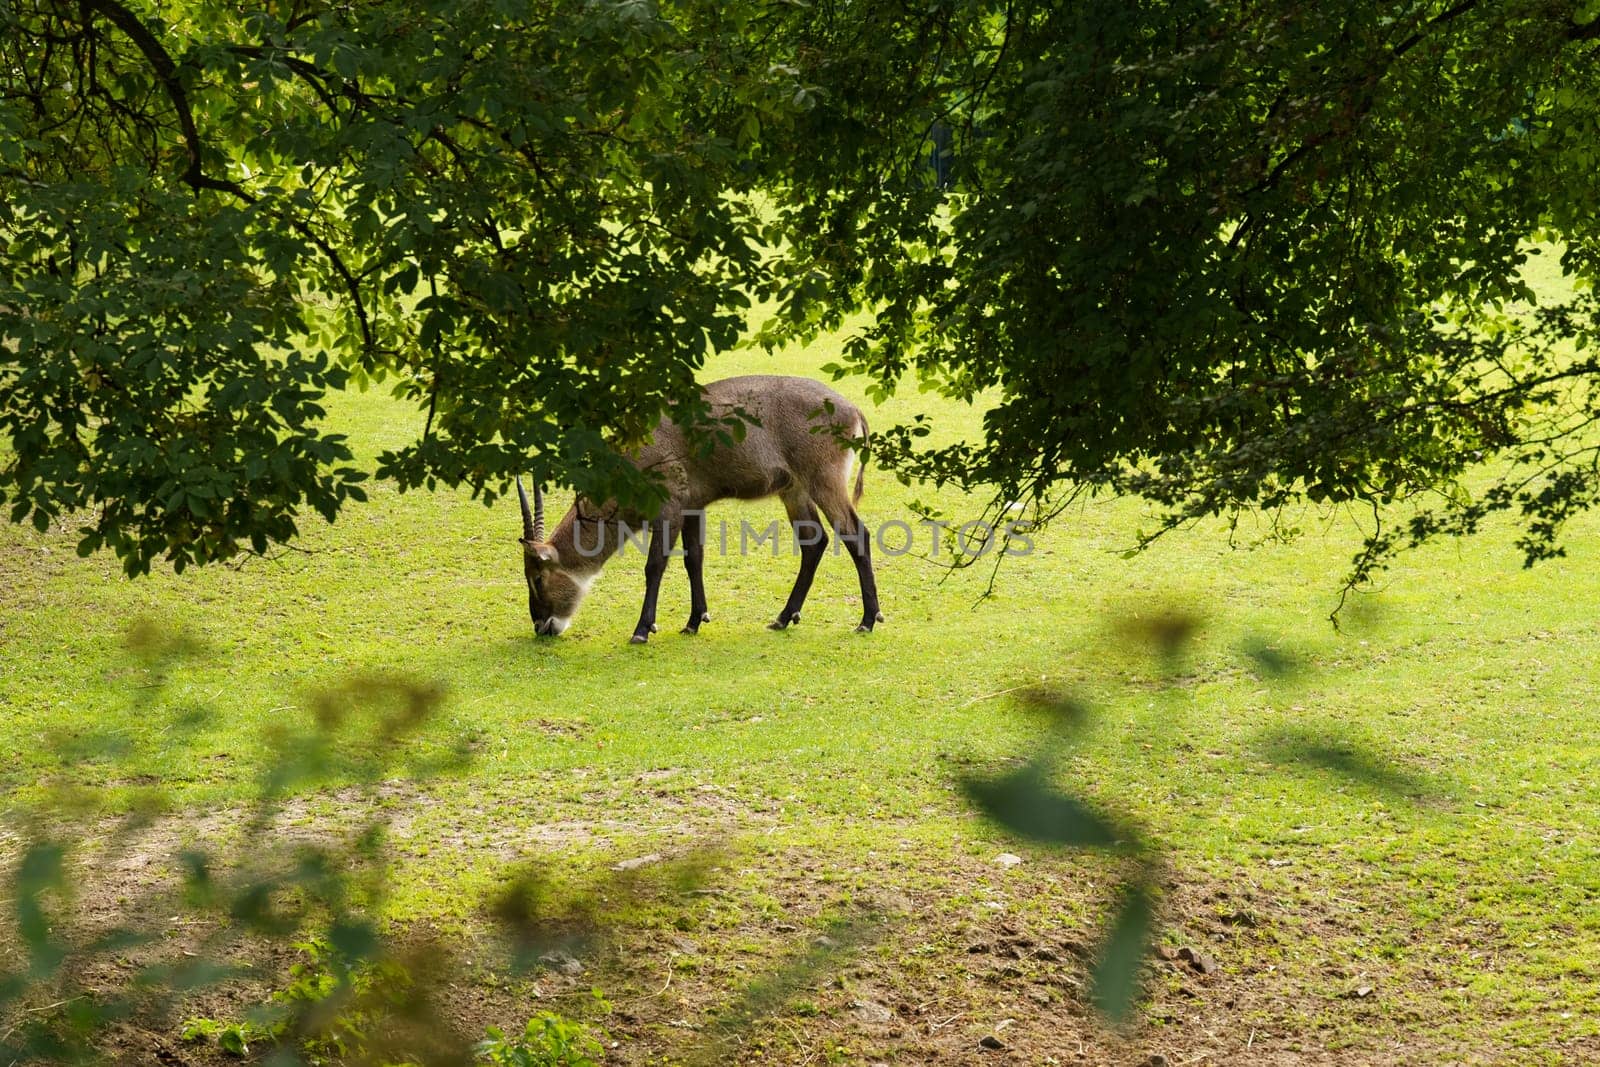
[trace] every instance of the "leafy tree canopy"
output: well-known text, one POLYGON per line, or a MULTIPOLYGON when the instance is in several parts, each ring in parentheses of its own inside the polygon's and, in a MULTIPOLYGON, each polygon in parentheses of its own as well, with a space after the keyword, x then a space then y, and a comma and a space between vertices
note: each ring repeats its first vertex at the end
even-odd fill
POLYGON ((515 471, 646 504, 659 489, 620 457, 673 401, 694 416, 694 375, 707 353, 739 339, 751 298, 777 298, 779 312, 757 335, 769 346, 838 326, 855 309, 875 312, 839 361, 884 393, 909 380, 963 398, 994 390, 983 441, 927 451, 915 424, 881 432, 877 455, 907 475, 991 486, 998 498, 1059 502, 1071 486, 1139 492, 1165 505, 1171 524, 1244 506, 1423 498, 1409 529, 1375 534, 1358 574, 1403 540, 1471 530, 1492 510, 1522 511, 1529 559, 1556 552, 1560 523, 1600 491, 1592 420, 1600 237, 1600 4, 1592 0, 1373 2, 825 2, 762 0, 270 0, 0 0, 0 433, 9 438, 0 487, 14 522, 85 513, 84 552, 108 544, 136 574, 163 553, 181 567, 289 539, 305 507, 332 517, 368 475, 321 421, 320 396, 353 380, 384 380, 418 403, 417 440, 380 458, 376 471, 405 487, 466 484, 491 501, 515 471), (1543 248, 1579 281, 1569 302, 1530 313, 1522 266, 1543 248), (935 183, 929 146, 947 150, 954 185, 935 183), (1462 475, 1492 460, 1495 480, 1469 493, 1462 475))

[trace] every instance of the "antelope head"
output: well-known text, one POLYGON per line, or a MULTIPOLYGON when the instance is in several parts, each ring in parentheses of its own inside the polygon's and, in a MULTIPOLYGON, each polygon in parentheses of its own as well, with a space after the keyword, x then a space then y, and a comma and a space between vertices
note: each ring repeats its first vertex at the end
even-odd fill
POLYGON ((519 540, 523 547, 525 576, 528 588, 529 613, 537 635, 558 636, 569 626, 588 587, 588 581, 565 569, 558 546, 545 539, 544 503, 541 488, 536 484, 531 511, 528 497, 519 478, 517 484, 522 517, 523 531, 519 540))

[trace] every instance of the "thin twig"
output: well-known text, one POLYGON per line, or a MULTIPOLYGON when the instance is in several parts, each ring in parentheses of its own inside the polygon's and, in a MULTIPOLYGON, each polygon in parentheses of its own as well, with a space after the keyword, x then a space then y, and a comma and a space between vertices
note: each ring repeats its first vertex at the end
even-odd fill
POLYGON ((1029 683, 980 695, 969 700, 959 707, 964 708, 969 707, 974 704, 1012 693, 1033 688, 1043 682, 1048 680, 1048 676, 1041 676, 1039 682, 1029 683))
MULTIPOLYGON (((39 1007, 24 1010, 23 1015, 42 1013, 53 1010, 79 1000, 86 999, 87 994, 80 995, 39 1007)), ((6 1041, 21 1028, 19 1023, 0 1036, 0 1042, 6 1041)))
POLYGON ((673 973, 672 957, 668 958, 666 972, 666 979, 660 988, 653 993, 643 995, 635 1000, 653 999, 662 996, 671 985, 673 973))

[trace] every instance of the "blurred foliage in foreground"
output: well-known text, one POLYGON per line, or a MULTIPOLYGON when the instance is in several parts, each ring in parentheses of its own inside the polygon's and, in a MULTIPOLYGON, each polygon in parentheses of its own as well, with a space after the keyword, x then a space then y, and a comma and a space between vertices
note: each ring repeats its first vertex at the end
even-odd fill
MULTIPOLYGON (((488 954, 511 980, 530 979, 602 944, 608 932, 597 898, 617 907, 661 884, 682 895, 705 883, 713 858, 705 853, 609 876, 602 888, 576 900, 555 891, 537 866, 514 867, 481 912, 491 943, 456 943, 391 928, 383 919, 390 859, 383 791, 402 779, 412 783, 467 767, 466 751, 424 763, 409 757, 407 741, 434 715, 443 697, 438 687, 397 676, 352 677, 313 696, 309 729, 273 728, 274 758, 260 770, 258 794, 247 810, 196 828, 154 787, 141 789, 131 813, 109 816, 79 773, 85 760, 109 782, 120 767, 135 768, 138 754, 113 734, 65 726, 54 740, 61 774, 13 797, 9 855, 14 921, 0 943, 22 966, 0 973, 0 1062, 116 1063, 115 1034, 127 1025, 282 1066, 324 1063, 586 1067, 601 1057, 599 1037, 588 1025, 559 1013, 539 1012, 518 1031, 461 1032, 441 998, 463 975, 465 953, 488 954), (343 809, 355 815, 307 831, 290 828, 299 794, 319 786, 337 787, 343 809), (222 1018, 181 1014, 202 994, 217 993, 248 1008, 237 988, 244 981, 277 983, 256 1007, 222 1018), (116 869, 130 857, 154 871, 169 863, 178 875, 113 899, 116 869)), ((153 715, 169 669, 207 651, 185 634, 138 622, 127 642, 155 682, 132 691, 139 710, 153 715)), ((753 982, 746 1005, 716 1037, 732 1041, 838 954, 837 944, 807 954, 770 982, 753 982)), ((170 723, 169 740, 204 727, 210 711, 188 707, 170 723)))
MULTIPOLYGON (((435 712, 443 694, 435 687, 399 677, 354 678, 315 697, 311 730, 275 729, 275 759, 261 770, 258 796, 238 819, 210 827, 216 842, 182 843, 185 830, 158 790, 147 789, 131 813, 108 817, 83 785, 45 781, 12 808, 20 840, 13 863, 14 927, 3 935, 24 964, 0 977, 0 1060, 78 1063, 116 1059, 103 1044, 119 1025, 136 1021, 185 1041, 211 1041, 235 1056, 271 1048, 270 1063, 584 1064, 597 1045, 584 1026, 558 1016, 538 1016, 520 1033, 459 1034, 437 999, 455 971, 456 947, 402 937, 385 927, 387 817, 381 804, 348 804, 360 817, 305 835, 285 830, 285 815, 297 792, 331 781, 370 800, 385 782, 460 770, 465 757, 423 765, 407 758, 407 739, 435 712), (268 978, 291 952, 299 957, 281 987, 239 1021, 192 1017, 178 1026, 173 1013, 199 994, 250 978, 268 978), (176 867, 178 878, 140 887, 135 897, 100 898, 120 860, 131 856, 176 867)), ((192 639, 142 623, 131 630, 129 645, 158 681, 135 694, 148 711, 169 666, 204 652, 192 639)), ((90 733, 59 745, 63 773, 87 755, 106 759, 110 770, 131 755, 109 737, 90 733)), ((557 923, 537 943, 545 952, 592 932, 565 922, 565 915, 522 915, 522 944, 547 923, 557 923)), ((177 734, 203 726, 209 713, 191 708, 171 725, 177 734)), ((544 965, 536 955, 510 956, 511 969, 530 974, 544 965)))
MULTIPOLYGON (((88 754, 125 761, 131 754, 96 734, 60 742, 62 781, 40 783, 11 806, 12 925, 0 942, 22 966, 0 974, 0 1062, 94 1063, 114 1059, 105 1041, 126 1023, 276 1064, 587 1065, 602 1058, 598 1036, 585 1024, 557 1013, 535 1014, 519 1032, 462 1033, 443 996, 458 978, 466 952, 493 954, 510 977, 529 977, 604 943, 609 933, 595 898, 563 898, 536 867, 515 869, 482 911, 494 945, 454 943, 391 928, 383 919, 389 864, 384 806, 373 801, 393 782, 462 770, 467 756, 421 764, 407 757, 407 740, 436 711, 443 694, 435 687, 396 677, 351 679, 314 697, 310 730, 277 729, 274 761, 262 768, 257 799, 231 826, 213 825, 214 842, 186 843, 179 817, 152 788, 128 814, 111 816, 65 772, 88 754), (343 807, 356 814, 310 830, 285 828, 299 792, 336 784, 343 807), (274 986, 255 1008, 221 1019, 184 1013, 201 993, 219 994, 233 1004, 245 979, 274 986), (112 899, 103 892, 120 860, 136 855, 179 872, 112 899)), ((1159 849, 1126 819, 1062 790, 1059 759, 1085 725, 1088 710, 1055 694, 1032 701, 1051 721, 1050 743, 1018 770, 959 782, 970 803, 1009 834, 1043 848, 1104 853, 1118 882, 1090 977, 1092 1004, 1114 1025, 1135 1018, 1166 875, 1159 849)), ((882 919, 864 912, 842 915, 807 951, 754 978, 700 1040, 700 1062, 721 1062, 760 1021, 781 1010, 836 960, 879 936, 882 919)), ((1175 683, 1201 619, 1167 612, 1122 626, 1116 639, 1147 650, 1159 676, 1175 683)), ((157 684, 134 692, 148 712, 170 666, 205 651, 183 635, 140 623, 128 642, 157 684)), ((1279 757, 1345 776, 1380 777, 1384 766, 1324 740, 1285 735, 1273 742, 1279 757)), ((714 857, 691 855, 651 868, 650 880, 690 893, 708 879, 714 857)), ((1242 650, 1265 682, 1293 676, 1292 659, 1258 641, 1246 641, 1242 650)), ((602 893, 614 905, 648 888, 635 871, 608 875, 602 893)), ((171 724, 178 734, 204 724, 206 711, 190 709, 171 724)), ((1418 782, 1385 782, 1410 791, 1418 782)), ((595 989, 596 1015, 607 1006, 595 989)))

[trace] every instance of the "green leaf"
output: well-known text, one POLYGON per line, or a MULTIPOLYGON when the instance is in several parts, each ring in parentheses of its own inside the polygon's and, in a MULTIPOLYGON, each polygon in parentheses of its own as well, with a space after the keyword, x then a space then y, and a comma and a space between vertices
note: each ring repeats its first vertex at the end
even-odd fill
POLYGON ((1123 844, 1124 838, 1106 818, 1078 800, 1055 790, 1048 785, 1045 769, 1039 763, 1031 765, 997 780, 967 778, 961 782, 963 790, 980 811, 1010 832, 1049 844, 1074 847, 1113 848, 1123 844))
POLYGON ((1122 893, 1113 919, 1099 949, 1091 974, 1091 995, 1096 1008, 1116 1026, 1129 1020, 1139 992, 1139 978, 1151 938, 1154 909, 1149 889, 1136 884, 1122 893))

